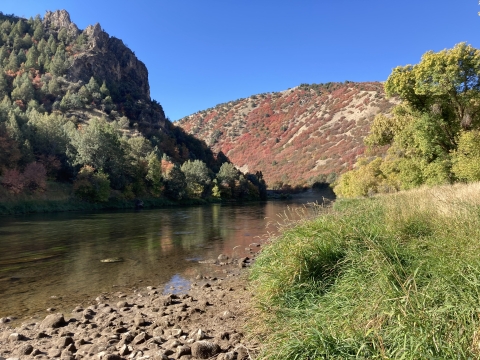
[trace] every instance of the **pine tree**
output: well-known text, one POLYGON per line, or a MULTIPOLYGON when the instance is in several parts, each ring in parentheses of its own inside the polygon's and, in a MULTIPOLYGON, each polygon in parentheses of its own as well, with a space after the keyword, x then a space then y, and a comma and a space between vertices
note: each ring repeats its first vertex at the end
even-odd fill
POLYGON ((41 22, 37 24, 36 23, 33 36, 35 40, 39 41, 43 40, 44 36, 45 33, 43 28, 43 24, 41 22))
POLYGON ((60 85, 57 80, 55 76, 54 76, 50 82, 48 84, 48 92, 56 96, 58 96, 60 93, 60 85))
POLYGON ((13 50, 10 54, 6 68, 6 70, 10 70, 10 71, 14 72, 18 71, 19 68, 19 64, 18 60, 17 55, 13 50))
POLYGON ((35 45, 33 45, 30 49, 27 54, 27 60, 25 63, 25 68, 28 69, 32 68, 36 69, 40 68, 39 67, 37 62, 39 57, 39 53, 35 45))
POLYGON ((64 44, 67 45, 69 41, 69 38, 68 33, 66 28, 62 28, 59 32, 57 36, 58 40, 64 44))
POLYGON ((105 81, 103 81, 102 85, 99 90, 101 94, 102 94, 104 98, 110 96, 110 92, 106 85, 105 81))
POLYGON ((12 100, 22 100, 23 103, 26 104, 31 100, 34 98, 34 89, 32 84, 30 80, 27 76, 23 77, 22 75, 22 81, 17 82, 17 87, 14 88, 11 95, 12 96, 12 100))
POLYGON ((6 46, 2 46, 0 49, 0 64, 3 64, 3 62, 6 58, 7 60, 9 56, 6 46))
POLYGON ((49 69, 51 73, 55 76, 61 76, 65 73, 66 67, 65 60, 66 60, 64 51, 62 51, 60 47, 59 47, 52 61, 49 69))
POLYGON ((45 50, 48 45, 46 41, 42 38, 37 45, 37 48, 40 53, 45 53, 45 50))
POLYGON ((56 53, 57 49, 57 44, 55 39, 52 34, 51 36, 50 34, 49 40, 48 38, 48 43, 49 55, 52 55, 56 53))
POLYGON ((28 49, 33 45, 33 41, 31 35, 27 33, 23 39, 23 44, 26 49, 28 49))
POLYGON ((2 99, 6 96, 8 95, 8 85, 3 68, 0 67, 0 98, 2 99))
POLYGON ((100 92, 100 88, 97 82, 93 76, 92 76, 89 81, 89 83, 85 85, 87 89, 90 93, 91 94, 95 93, 95 92, 99 93, 100 92))
POLYGON ((18 52, 17 59, 19 65, 24 64, 26 62, 27 58, 24 50, 22 49, 21 48, 18 52))

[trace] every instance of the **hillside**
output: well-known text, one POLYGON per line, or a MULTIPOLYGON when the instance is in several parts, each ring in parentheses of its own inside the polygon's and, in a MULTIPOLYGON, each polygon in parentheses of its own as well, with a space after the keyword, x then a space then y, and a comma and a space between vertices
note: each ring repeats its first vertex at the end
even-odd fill
POLYGON ((168 120, 160 103, 150 98, 147 68, 121 40, 107 34, 98 23, 81 30, 72 22, 67 11, 61 10, 28 19, 0 13, 0 201, 25 193, 45 192, 47 181, 72 184, 76 196, 91 202, 106 202, 114 198, 121 201, 141 197, 168 197, 174 200, 212 196, 213 188, 217 197, 254 197, 264 193, 257 188, 262 184, 261 176, 242 174, 225 166, 219 179, 214 179, 228 159, 224 156, 216 157, 208 146, 168 120))
POLYGON ((386 99, 382 83, 376 82, 361 83, 345 82, 346 83, 306 84, 281 92, 264 93, 218 105, 213 108, 198 112, 180 120, 178 124, 189 133, 205 141, 217 152, 221 151, 242 171, 261 171, 269 187, 280 187, 286 184, 293 186, 333 180, 337 176, 350 168, 365 149, 363 141, 376 114, 381 113, 388 113, 395 103, 395 99, 386 99))

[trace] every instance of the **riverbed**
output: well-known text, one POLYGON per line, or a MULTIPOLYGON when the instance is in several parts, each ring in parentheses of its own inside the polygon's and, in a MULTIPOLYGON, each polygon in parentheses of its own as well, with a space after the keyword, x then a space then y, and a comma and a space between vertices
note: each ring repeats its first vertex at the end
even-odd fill
POLYGON ((44 314, 48 307, 61 311, 92 300, 101 293, 132 290, 140 286, 154 285, 162 287, 164 292, 179 292, 188 291, 191 279, 199 275, 207 275, 222 271, 222 268, 210 263, 221 254, 239 258, 259 249, 253 243, 262 244, 268 236, 276 234, 280 223, 287 217, 292 218, 298 217, 296 209, 312 210, 304 204, 315 202, 321 203, 324 197, 331 197, 331 193, 319 192, 309 192, 288 200, 246 204, 215 204, 203 206, 135 211, 110 212, 39 214, 11 217, 0 217, 0 312, 0 317, 12 316, 19 318, 44 314), (108 258, 120 258, 120 262, 101 262, 108 258))

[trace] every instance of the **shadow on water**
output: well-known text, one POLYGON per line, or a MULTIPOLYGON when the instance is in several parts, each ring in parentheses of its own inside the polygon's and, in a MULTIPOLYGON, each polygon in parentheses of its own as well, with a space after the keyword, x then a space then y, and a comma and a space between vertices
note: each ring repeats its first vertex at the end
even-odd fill
POLYGON ((244 256, 249 243, 256 242, 268 232, 274 233, 276 228, 267 228, 267 224, 287 207, 298 206, 307 202, 321 201, 325 194, 310 192, 286 201, 272 201, 261 203, 238 205, 213 204, 208 206, 132 211, 79 213, 39 214, 0 218, 0 295, 3 301, 0 310, 0 317, 12 315, 22 317, 44 312, 49 306, 69 311, 75 305, 91 301, 102 292, 127 291, 135 287, 152 285, 170 291, 183 291, 189 287, 189 279, 215 271, 215 265, 199 264, 199 260, 214 259, 221 253, 231 255, 233 248, 239 249, 236 256, 244 256), (100 261, 107 258, 123 258, 120 262, 105 263, 100 261))

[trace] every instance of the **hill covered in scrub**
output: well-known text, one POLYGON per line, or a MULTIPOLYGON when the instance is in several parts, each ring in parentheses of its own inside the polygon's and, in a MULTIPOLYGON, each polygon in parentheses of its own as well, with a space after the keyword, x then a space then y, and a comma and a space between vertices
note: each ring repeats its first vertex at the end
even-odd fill
POLYGON ((28 19, 0 13, 0 199, 23 193, 43 192, 47 187, 47 180, 72 184, 77 197, 93 202, 103 202, 113 198, 125 200, 141 197, 167 197, 171 199, 210 197, 256 198, 263 194, 262 175, 241 174, 232 167, 225 156, 215 156, 205 143, 186 133, 167 119, 161 105, 150 97, 147 68, 121 40, 110 36, 97 24, 81 30, 71 21, 68 12, 61 10, 28 19))
POLYGON ((380 113, 388 113, 396 103, 396 99, 386 99, 382 83, 376 82, 359 83, 345 82, 346 83, 306 84, 285 91, 260 94, 218 105, 183 118, 177 123, 187 132, 207 142, 214 151, 221 151, 240 169, 244 171, 261 170, 269 187, 278 188, 283 186, 310 185, 316 182, 331 182, 340 174, 350 169, 358 157, 362 155, 365 149, 363 141, 375 116, 380 113))

